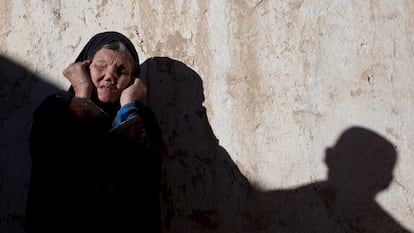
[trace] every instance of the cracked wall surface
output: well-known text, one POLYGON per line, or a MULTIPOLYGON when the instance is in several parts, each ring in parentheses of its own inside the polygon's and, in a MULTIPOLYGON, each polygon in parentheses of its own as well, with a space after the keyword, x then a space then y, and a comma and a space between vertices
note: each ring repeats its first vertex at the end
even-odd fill
POLYGON ((116 30, 130 37, 138 51, 142 66, 142 77, 148 88, 146 103, 154 109, 168 145, 168 155, 163 161, 163 232, 271 232, 292 230, 288 227, 296 224, 297 230, 312 229, 321 232, 346 232, 350 226, 362 229, 383 228, 383 232, 414 232, 414 123, 414 84, 412 80, 414 66, 414 2, 407 0, 349 0, 300 0, 190 1, 184 0, 162 1, 21 1, 2 1, 0 29, 0 101, 2 108, 0 112, 0 232, 23 232, 24 212, 30 165, 27 143, 32 111, 46 95, 69 86, 61 71, 73 61, 91 36, 101 31, 116 30), (376 162, 382 154, 392 157, 387 168, 376 162), (386 154, 387 149, 367 152, 366 148, 382 147, 389 144, 395 149, 386 154), (318 220, 299 221, 302 216, 319 216, 318 220), (340 157, 336 160, 330 160, 332 150, 340 157), (342 144, 342 138, 346 139, 345 147, 335 147, 342 144), (341 179, 330 176, 340 172, 341 179), (365 160, 373 152, 376 157, 365 160), (390 176, 392 181, 384 183, 390 176))

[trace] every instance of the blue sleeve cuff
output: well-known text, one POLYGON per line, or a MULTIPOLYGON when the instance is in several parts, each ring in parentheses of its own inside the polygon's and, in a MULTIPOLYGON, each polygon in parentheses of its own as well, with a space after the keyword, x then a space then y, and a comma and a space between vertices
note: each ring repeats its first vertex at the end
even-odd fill
POLYGON ((132 118, 138 115, 138 110, 135 104, 136 103, 128 103, 124 105, 119 109, 115 118, 113 121, 112 126, 115 127, 119 125, 123 122, 132 118))

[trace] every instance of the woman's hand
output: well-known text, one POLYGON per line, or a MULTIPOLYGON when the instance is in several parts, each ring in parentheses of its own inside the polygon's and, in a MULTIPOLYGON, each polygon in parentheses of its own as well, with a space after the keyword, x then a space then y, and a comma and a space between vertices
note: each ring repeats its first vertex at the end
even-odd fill
POLYGON ((63 71, 63 75, 69 80, 75 92, 75 96, 87 99, 90 99, 92 91, 93 85, 92 81, 91 81, 89 72, 89 68, 88 68, 91 62, 88 60, 81 62, 72 63, 63 71))
POLYGON ((137 78, 135 78, 134 83, 130 86, 123 90, 120 97, 120 102, 121 106, 122 106, 128 103, 134 102, 146 96, 147 90, 147 89, 141 80, 137 78))

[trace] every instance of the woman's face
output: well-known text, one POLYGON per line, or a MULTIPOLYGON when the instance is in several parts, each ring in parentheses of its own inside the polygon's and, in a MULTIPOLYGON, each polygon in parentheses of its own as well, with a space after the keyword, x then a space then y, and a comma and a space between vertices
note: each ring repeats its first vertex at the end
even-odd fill
POLYGON ((132 77, 132 65, 129 59, 122 54, 118 51, 102 48, 95 55, 90 65, 90 71, 91 79, 93 83, 97 90, 97 94, 98 98, 101 102, 108 103, 112 103, 118 100, 123 90, 128 87, 131 81, 132 77))

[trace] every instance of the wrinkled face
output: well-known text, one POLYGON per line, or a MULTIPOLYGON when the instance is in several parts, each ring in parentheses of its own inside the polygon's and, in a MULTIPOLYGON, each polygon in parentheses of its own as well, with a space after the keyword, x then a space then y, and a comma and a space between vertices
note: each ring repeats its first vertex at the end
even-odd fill
POLYGON ((102 48, 95 55, 90 65, 90 71, 91 79, 93 83, 97 90, 98 99, 102 102, 107 103, 112 103, 118 100, 123 90, 128 87, 132 78, 132 65, 130 61, 123 54, 118 51, 102 48))

